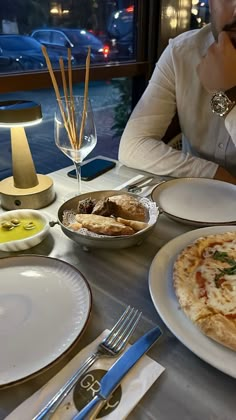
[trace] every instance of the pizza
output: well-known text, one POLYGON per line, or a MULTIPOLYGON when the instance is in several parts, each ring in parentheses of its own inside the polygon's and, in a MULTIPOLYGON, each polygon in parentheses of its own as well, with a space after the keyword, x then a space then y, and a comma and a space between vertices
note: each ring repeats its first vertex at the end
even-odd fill
POLYGON ((205 237, 201 237, 184 249, 177 258, 174 264, 173 279, 175 292, 181 308, 191 320, 205 335, 227 347, 236 351, 236 232, 227 232, 222 234, 210 235, 205 237))

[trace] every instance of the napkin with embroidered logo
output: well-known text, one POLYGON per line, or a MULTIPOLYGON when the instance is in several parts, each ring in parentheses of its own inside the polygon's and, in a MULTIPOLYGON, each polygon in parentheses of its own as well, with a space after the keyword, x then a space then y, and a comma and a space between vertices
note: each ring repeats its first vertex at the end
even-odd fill
MULTIPOLYGON (((119 386, 99 414, 99 418, 106 420, 110 420, 125 419, 135 406, 164 370, 162 366, 145 354, 124 378, 119 386)), ((95 350, 97 346, 108 334, 110 330, 105 330, 100 336, 86 347, 79 353, 55 376, 40 389, 20 405, 11 413, 4 420, 17 420, 21 419, 28 420, 32 420, 55 394, 60 388, 72 375, 86 358, 95 350)), ((69 420, 88 403, 99 390, 99 381, 116 360, 116 358, 100 358, 94 364, 80 379, 77 383, 75 387, 68 395, 51 417, 52 420, 69 420)))

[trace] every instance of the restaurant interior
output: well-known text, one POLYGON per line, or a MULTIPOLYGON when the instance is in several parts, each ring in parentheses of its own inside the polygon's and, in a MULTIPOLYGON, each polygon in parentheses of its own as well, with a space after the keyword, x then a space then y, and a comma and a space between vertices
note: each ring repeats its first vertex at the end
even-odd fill
MULTIPOLYGON (((175 420, 231 420, 235 418, 236 338, 236 302, 235 291, 236 255, 235 184, 207 177, 175 177, 125 165, 119 159, 120 141, 130 116, 146 89, 157 62, 171 40, 190 30, 201 30, 210 23, 209 1, 186 0, 14 0, 0 5, 0 253, 0 420, 83 420, 99 418, 110 420, 175 420), (201 310, 195 291, 200 289, 200 301, 206 302, 210 293, 203 274, 203 264, 216 273, 214 278, 213 309, 208 307, 197 320, 196 312, 201 310), (204 328, 199 320, 224 312, 222 302, 225 298, 230 311, 220 333, 214 335, 211 328, 204 328)), ((167 129, 163 141, 177 153, 183 150, 181 128, 167 129)))

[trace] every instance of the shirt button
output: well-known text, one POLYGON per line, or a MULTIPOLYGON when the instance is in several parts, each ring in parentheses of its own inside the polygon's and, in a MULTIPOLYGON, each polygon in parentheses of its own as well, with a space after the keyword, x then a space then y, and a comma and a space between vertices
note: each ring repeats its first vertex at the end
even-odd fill
POLYGON ((219 143, 218 146, 220 149, 224 149, 222 148, 224 147, 222 143, 219 143))

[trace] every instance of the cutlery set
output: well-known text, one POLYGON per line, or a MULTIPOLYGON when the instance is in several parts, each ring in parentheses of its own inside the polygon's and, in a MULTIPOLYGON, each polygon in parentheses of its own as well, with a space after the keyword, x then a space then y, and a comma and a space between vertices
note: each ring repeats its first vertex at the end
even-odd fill
POLYGON ((142 189, 148 186, 157 186, 166 181, 162 178, 157 177, 153 175, 154 176, 150 176, 144 177, 139 180, 135 181, 135 182, 128 185, 125 188, 128 192, 136 194, 142 192, 142 189))
MULTIPOLYGON (((128 343, 129 338, 132 336, 141 317, 142 313, 128 306, 108 335, 98 346, 95 352, 89 356, 78 370, 74 374, 32 420, 44 420, 49 419, 76 384, 81 377, 93 364, 99 357, 117 357, 122 353, 128 343)), ((101 387, 99 392, 72 420, 90 419, 95 418, 98 413, 104 405, 120 383, 122 379, 136 363, 149 349, 161 335, 162 333, 158 326, 148 332, 134 343, 112 366, 102 379, 100 383, 101 387)))
POLYGON ((97 415, 101 409, 106 403, 111 395, 115 390, 120 383, 122 379, 139 360, 150 348, 157 340, 161 335, 161 331, 159 327, 155 327, 139 339, 127 350, 123 356, 119 358, 116 362, 103 377, 100 382, 101 387, 99 392, 95 396, 78 414, 74 416, 73 420, 88 420, 95 419, 97 415))

